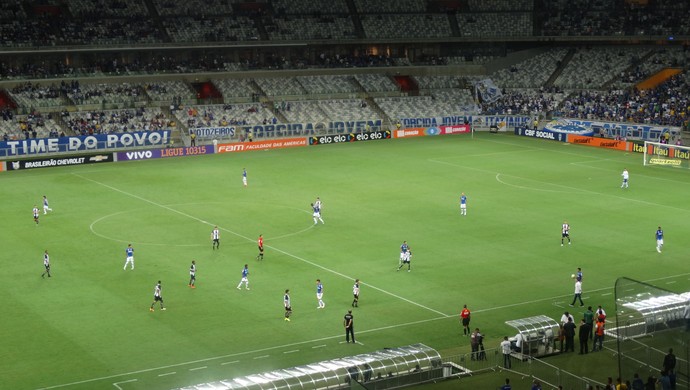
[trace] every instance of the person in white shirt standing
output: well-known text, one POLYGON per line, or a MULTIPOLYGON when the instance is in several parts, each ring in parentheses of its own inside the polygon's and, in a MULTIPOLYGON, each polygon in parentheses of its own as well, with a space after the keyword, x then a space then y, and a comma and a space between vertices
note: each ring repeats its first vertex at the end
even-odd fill
POLYGON ((44 194, 43 199, 43 209, 44 215, 47 214, 48 211, 53 211, 52 208, 49 207, 49 203, 47 198, 44 194))
POLYGON ((511 344, 509 340, 508 341, 508 336, 504 336, 504 338, 500 345, 504 359, 504 368, 510 369, 511 367, 511 344))
POLYGON ((621 174, 621 175, 623 179, 621 186, 621 188, 628 188, 629 174, 629 173, 626 167, 621 174))
POLYGON ((582 282, 578 280, 576 280, 575 284, 573 301, 570 305, 572 308, 578 299, 580 302, 580 307, 584 306, 581 295, 582 295, 582 282))

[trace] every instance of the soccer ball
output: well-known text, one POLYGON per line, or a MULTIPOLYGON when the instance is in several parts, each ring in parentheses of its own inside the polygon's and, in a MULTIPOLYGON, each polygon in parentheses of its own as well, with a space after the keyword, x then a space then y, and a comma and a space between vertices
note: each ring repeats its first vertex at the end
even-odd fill
POLYGON ((571 274, 571 278, 574 279, 575 278, 575 274, 571 274))

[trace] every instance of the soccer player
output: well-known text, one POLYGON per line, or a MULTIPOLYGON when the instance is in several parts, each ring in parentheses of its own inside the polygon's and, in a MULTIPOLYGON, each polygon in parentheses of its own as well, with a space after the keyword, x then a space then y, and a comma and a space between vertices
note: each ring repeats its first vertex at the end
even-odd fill
POLYGON ((126 270, 127 265, 131 263, 131 270, 135 269, 134 268, 134 261, 133 254, 134 250, 132 246, 132 244, 128 244, 128 246, 126 249, 126 261, 123 270, 126 270))
POLYGON ((461 215, 467 215, 466 206, 467 198, 465 194, 463 193, 461 193, 460 200, 460 211, 461 215))
POLYGON ((321 209, 321 203, 318 199, 318 197, 316 202, 311 204, 311 206, 313 210, 313 216, 314 224, 315 226, 318 222, 316 221, 321 221, 322 224, 326 224, 325 223, 321 217, 320 211, 321 209))
POLYGON ((566 238, 568 239, 568 243, 569 245, 571 244, 571 240, 569 236, 569 231, 570 227, 566 220, 562 225, 562 231, 561 246, 565 245, 564 244, 564 239, 566 238))
POLYGON ((317 197, 314 203, 318 208, 319 206, 319 210, 321 207, 321 202, 319 197, 317 197))
POLYGON ((626 167, 624 169, 621 175, 623 179, 622 180, 621 188, 628 188, 629 174, 629 173, 626 167))
POLYGON ((36 224, 37 226, 39 222, 39 210, 36 205, 34 205, 33 210, 33 219, 36 224))
POLYGON ((242 180, 244 187, 247 187, 247 173, 246 168, 243 168, 242 179, 242 180))
POLYGON ((460 314, 461 320, 463 327, 463 333, 466 337, 467 336, 471 335, 471 331, 469 327, 471 317, 471 313, 466 304, 464 304, 460 314))
POLYGON ((263 236, 260 234, 258 238, 257 242, 259 253, 256 259, 259 260, 263 260, 264 255, 263 236))
POLYGON ((196 268, 195 261, 193 260, 190 267, 189 271, 190 275, 189 287, 194 289, 195 287, 195 278, 196 268))
POLYGON ((292 311, 291 307, 291 303, 289 293, 289 289, 286 289, 284 295, 284 310, 285 308, 284 320, 289 322, 292 311))
POLYGON ((316 279, 316 296, 318 301, 318 305, 317 309, 325 308, 325 304, 322 299, 323 295, 323 285, 320 280, 321 279, 316 279))
POLYGON ((354 284, 353 287, 353 298, 352 307, 358 307, 359 294, 360 290, 360 283, 359 279, 356 279, 354 284))
POLYGON ((242 275, 241 280, 237 287, 237 289, 241 289, 241 286, 243 282, 245 285, 246 290, 249 290, 248 283, 248 275, 249 273, 248 268, 248 264, 245 264, 243 270, 242 268, 241 275, 242 275))
POLYGON ((47 214, 48 211, 53 211, 52 208, 49 207, 49 205, 47 197, 44 194, 43 199, 43 209, 44 215, 47 214))
POLYGON ((664 243, 663 238, 663 234, 664 234, 662 229, 659 225, 658 228, 655 234, 656 238, 656 249, 658 253, 660 253, 664 243))
POLYGON ((408 245, 406 241, 405 240, 401 246, 401 249, 399 265, 397 269, 398 272, 406 263, 408 266, 408 272, 410 272, 410 268, 411 250, 408 245))
POLYGON ((219 249, 219 243, 220 235, 219 230, 217 226, 215 226, 211 233, 212 245, 212 250, 219 249))
POLYGON ((582 282, 583 274, 581 270, 581 267, 579 267, 578 266, 577 271, 575 274, 575 279, 580 282, 582 282))
POLYGON ((156 302, 160 302, 160 306, 161 310, 165 311, 166 309, 164 306, 162 295, 162 290, 161 281, 159 280, 156 285, 154 289, 154 298, 153 302, 150 307, 150 311, 153 312, 154 310, 154 306, 156 302))
POLYGON ((45 269, 45 270, 41 275, 43 279, 47 273, 48 277, 51 277, 50 270, 50 262, 49 255, 47 250, 45 250, 44 255, 43 262, 45 269))

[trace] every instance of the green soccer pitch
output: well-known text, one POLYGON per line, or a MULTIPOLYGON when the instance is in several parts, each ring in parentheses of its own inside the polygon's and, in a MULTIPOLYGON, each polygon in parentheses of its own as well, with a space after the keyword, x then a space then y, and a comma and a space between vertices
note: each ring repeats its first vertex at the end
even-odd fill
MULTIPOLYGON (((481 327, 487 348, 496 347, 503 336, 515 334, 504 321, 543 314, 559 319, 573 297, 572 273, 582 267, 585 304, 613 310, 613 283, 620 275, 650 282, 677 292, 690 291, 685 245, 690 211, 690 178, 687 170, 642 166, 642 155, 483 132, 473 138, 464 135, 319 146, 291 149, 13 172, 0 174, 3 204, 3 269, 0 286, 2 305, 0 389, 167 389, 422 342, 448 356, 469 351, 469 339, 464 337, 457 316, 464 303, 472 310, 472 327, 481 327), (359 308, 353 308, 357 345, 344 343, 343 316, 351 306, 354 278, 362 280, 359 308), (402 240, 412 248, 412 272, 396 271, 402 240), (167 311, 149 311, 156 281, 161 280, 167 311), (325 224, 313 225, 310 203, 320 196, 325 224), (290 323, 283 320, 283 291, 290 288, 293 310, 290 323), (660 224, 666 233, 663 253, 656 252, 654 232, 660 224), (44 249, 51 255, 52 278, 41 278, 44 249), (134 245, 135 270, 123 270, 128 243, 134 245), (250 290, 237 290, 244 264, 249 264, 250 290), (317 309, 315 279, 323 281, 325 309, 317 309), (573 245, 561 246, 561 224, 568 220, 573 245), (212 250, 210 232, 216 224, 221 231, 220 250, 212 250), (190 261, 197 261, 196 289, 188 288, 190 261), (265 260, 256 261, 258 234, 265 236, 265 260), (459 215, 459 193, 468 195, 468 216, 459 215), (622 169, 630 170, 630 189, 620 189, 622 169), (47 195, 53 211, 43 216, 41 195, 47 195), (42 211, 38 227, 30 216, 35 203, 42 211), (249 186, 242 187, 241 169, 247 168, 249 186)), ((588 358, 568 360, 566 369, 603 381, 616 373, 588 358)))

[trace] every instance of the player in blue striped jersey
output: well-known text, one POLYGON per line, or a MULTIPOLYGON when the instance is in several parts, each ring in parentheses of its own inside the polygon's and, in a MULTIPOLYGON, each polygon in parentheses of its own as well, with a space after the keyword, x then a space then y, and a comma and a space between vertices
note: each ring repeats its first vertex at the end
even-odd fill
POLYGON ((316 282, 316 296, 318 301, 318 305, 317 309, 325 308, 325 304, 323 300, 322 301, 323 293, 323 285, 320 280, 321 279, 317 279, 316 282))
POLYGON ((655 234, 656 238, 656 244, 657 242, 656 249, 659 254, 660 253, 664 243, 663 238, 664 234, 663 231, 659 225, 658 229, 655 234))
POLYGON ((466 201, 467 203, 467 198, 465 194, 463 193, 461 193, 460 200, 460 211, 461 215, 467 215, 467 211, 466 206, 467 206, 466 201))
POLYGON ((411 270, 410 264, 411 254, 411 250, 408 245, 406 241, 405 240, 401 246, 400 258, 399 263, 397 270, 398 272, 406 263, 408 266, 408 272, 412 271, 411 270))
POLYGON ((311 206, 313 210, 313 216, 314 224, 316 225, 320 220, 322 224, 325 224, 324 220, 321 217, 320 210, 321 212, 321 203, 318 197, 316 202, 311 204, 311 206))
POLYGON ((248 264, 245 264, 243 270, 242 268, 241 276, 242 274, 241 280, 237 287, 237 289, 241 289, 241 286, 244 282, 246 290, 249 290, 248 283, 248 275, 249 273, 248 268, 248 264))
POLYGON ((126 261, 123 270, 126 270, 127 265, 131 263, 131 270, 135 269, 134 268, 134 263, 133 254, 134 250, 131 244, 130 243, 126 249, 126 261))

